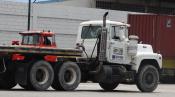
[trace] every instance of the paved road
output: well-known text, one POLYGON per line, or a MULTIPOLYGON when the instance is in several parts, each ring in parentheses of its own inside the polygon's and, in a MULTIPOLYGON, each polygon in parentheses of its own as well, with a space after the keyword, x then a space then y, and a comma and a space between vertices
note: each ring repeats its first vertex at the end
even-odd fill
POLYGON ((163 84, 159 85, 158 89, 153 93, 141 93, 137 88, 135 85, 122 85, 122 84, 118 86, 119 87, 115 90, 111 92, 105 92, 96 84, 89 83, 87 84, 80 84, 80 85, 76 91, 71 91, 67 92, 63 91, 56 91, 51 88, 48 89, 50 90, 44 91, 28 91, 24 90, 18 86, 11 90, 0 90, 0 97, 175 97, 175 84, 163 84))

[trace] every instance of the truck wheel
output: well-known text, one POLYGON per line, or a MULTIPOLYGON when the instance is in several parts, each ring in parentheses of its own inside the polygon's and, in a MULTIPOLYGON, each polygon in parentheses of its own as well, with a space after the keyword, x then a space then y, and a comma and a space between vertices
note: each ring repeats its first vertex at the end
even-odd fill
POLYGON ((159 80, 159 75, 158 70, 153 66, 148 64, 144 66, 139 70, 139 71, 137 75, 136 84, 139 90, 143 92, 152 92, 157 88, 159 80))
POLYGON ((111 91, 115 89, 119 84, 120 83, 116 82, 114 83, 99 83, 100 87, 104 89, 106 91, 111 91))
MULTIPOLYGON (((5 79, 0 79, 0 89, 10 89, 16 86, 17 84, 14 79, 10 78, 3 78, 5 79)), ((8 77, 8 76, 7 75, 7 77, 8 77)))
POLYGON ((54 78, 54 72, 52 66, 47 62, 43 61, 39 61, 35 63, 34 63, 30 69, 28 81, 28 83, 27 87, 30 86, 35 90, 39 90, 40 91, 48 89, 52 83, 54 78))
POLYGON ((77 88, 81 80, 81 74, 79 66, 76 63, 72 62, 67 62, 63 63, 61 67, 57 65, 55 69, 55 75, 54 80, 52 86, 55 90, 62 90, 69 91, 73 90, 77 88))
POLYGON ((13 72, 14 71, 10 72, 8 69, 5 73, 1 73, 0 76, 0 89, 10 89, 16 86, 17 84, 15 81, 15 76, 13 72))

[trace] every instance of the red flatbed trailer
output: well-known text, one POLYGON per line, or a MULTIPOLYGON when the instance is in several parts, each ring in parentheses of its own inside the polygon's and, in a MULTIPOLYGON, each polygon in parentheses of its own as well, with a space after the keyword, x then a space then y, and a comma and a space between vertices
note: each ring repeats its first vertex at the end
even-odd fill
MULTIPOLYGON (((23 37, 21 42, 17 41, 13 41, 12 44, 14 45, 0 45, 0 89, 10 89, 17 85, 18 84, 25 89, 36 90, 45 90, 51 86, 51 84, 53 88, 58 89, 58 83, 59 85, 58 76, 55 75, 63 65, 62 66, 63 63, 70 64, 70 62, 76 65, 72 67, 76 68, 77 67, 76 63, 76 59, 77 57, 81 57, 82 53, 82 51, 77 49, 60 49, 56 47, 55 39, 55 35, 53 32, 47 31, 49 32, 33 31, 29 31, 21 33, 22 37, 23 37)), ((65 76, 69 76, 69 72, 73 71, 71 70, 67 70, 63 73, 66 73, 65 76)), ((69 66, 66 68, 70 68, 69 66)))

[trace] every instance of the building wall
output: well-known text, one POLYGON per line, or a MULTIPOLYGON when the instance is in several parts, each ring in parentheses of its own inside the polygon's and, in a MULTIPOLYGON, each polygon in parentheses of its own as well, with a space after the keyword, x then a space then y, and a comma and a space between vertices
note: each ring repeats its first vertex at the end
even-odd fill
MULTIPOLYGON (((117 21, 126 22, 127 22, 127 16, 129 12, 118 11, 89 8, 75 7, 64 6, 58 5, 52 3, 50 4, 33 4, 32 11, 31 29, 34 30, 50 30, 56 33, 57 43, 58 47, 63 48, 74 47, 76 39, 76 35, 78 30, 78 26, 81 22, 89 20, 97 20, 102 19, 103 14, 107 11, 109 11, 109 14, 108 19, 117 21)), ((13 40, 20 40, 18 33, 22 31, 28 30, 27 29, 27 4, 23 3, 11 2, 0 0, 0 44, 10 44, 12 39, 13 40)))
MULTIPOLYGON (((96 7, 96 0, 62 0, 62 2, 58 2, 57 0, 51 0, 50 3, 52 3, 56 5, 60 5, 69 6, 81 7, 94 8, 96 7), (54 3, 54 1, 55 1, 55 2, 54 3), (56 3, 56 1, 57 1, 57 2, 56 3)), ((40 3, 42 3, 41 1, 40 3)), ((44 1, 43 2, 44 4, 44 1)))
POLYGON ((0 0, 0 45, 11 44, 11 40, 20 40, 20 35, 19 37, 18 32, 23 31, 27 29, 27 7, 26 7, 27 5, 23 3, 21 3, 9 2, 4 0, 0 0))

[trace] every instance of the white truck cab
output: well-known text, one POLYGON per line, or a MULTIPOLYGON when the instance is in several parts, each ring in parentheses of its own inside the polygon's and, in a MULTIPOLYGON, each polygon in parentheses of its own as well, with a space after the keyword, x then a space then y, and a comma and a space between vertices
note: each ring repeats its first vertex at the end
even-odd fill
MULTIPOLYGON (((145 59, 151 59, 157 61, 157 64, 158 62, 160 69, 162 66, 162 57, 160 54, 154 53, 151 45, 145 44, 138 44, 138 37, 133 35, 129 36, 128 35, 128 28, 131 25, 123 23, 107 20, 106 23, 107 33, 107 49, 106 53, 107 61, 111 63, 115 63, 122 64, 132 65, 134 70, 138 71, 140 63, 145 59)), ((97 47, 96 45, 94 53, 95 54, 91 55, 94 47, 97 40, 97 37, 98 35, 102 30, 103 21, 99 21, 90 21, 84 22, 80 24, 79 30, 76 43, 78 44, 82 44, 85 48, 87 55, 84 53, 83 57, 86 58, 92 56, 94 59, 97 55, 97 47)))
MULTIPOLYGON (((101 66, 103 67, 105 72, 119 72, 119 73, 123 72, 125 72, 120 75, 124 75, 122 74, 131 75, 127 73, 132 73, 129 71, 134 71, 133 77, 134 81, 130 81, 132 78, 128 77, 124 78, 125 79, 124 83, 134 82, 140 90, 144 92, 151 92, 156 89, 159 79, 159 72, 162 67, 162 58, 161 54, 154 53, 151 45, 138 43, 138 37, 133 35, 128 36, 128 28, 131 25, 123 23, 114 21, 106 20, 106 43, 106 50, 105 55, 106 58, 105 65, 101 66), (111 71, 108 69, 111 68, 111 71)), ((78 47, 83 47, 84 53, 82 58, 78 58, 80 59, 84 58, 85 59, 94 59, 99 56, 98 55, 98 47, 97 45, 99 41, 98 36, 99 34, 103 32, 103 22, 105 21, 100 20, 98 21, 90 21, 84 22, 80 24, 79 30, 76 43, 78 47)), ((109 86, 111 85, 110 89, 114 89, 111 87, 115 85, 114 84, 113 82, 102 82, 104 81, 100 82, 100 86, 104 89, 109 89, 109 86), (110 84, 109 83, 113 83, 113 84, 108 85, 110 84)), ((121 81, 114 81, 119 83, 123 83, 121 81)), ((101 74, 97 74, 98 77, 101 74)))

